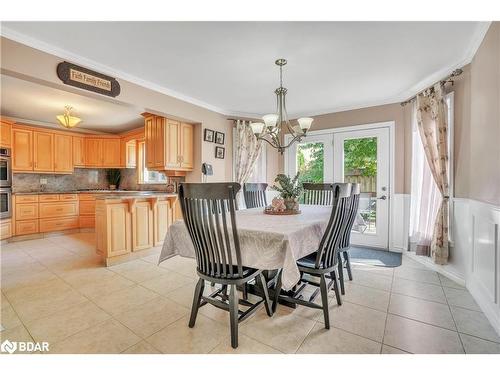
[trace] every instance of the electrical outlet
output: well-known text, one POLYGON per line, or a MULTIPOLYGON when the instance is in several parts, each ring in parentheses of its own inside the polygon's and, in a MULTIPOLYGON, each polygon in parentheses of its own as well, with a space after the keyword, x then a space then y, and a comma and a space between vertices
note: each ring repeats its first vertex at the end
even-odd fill
POLYGON ((47 184, 47 179, 45 178, 40 178, 40 184, 43 185, 47 184))

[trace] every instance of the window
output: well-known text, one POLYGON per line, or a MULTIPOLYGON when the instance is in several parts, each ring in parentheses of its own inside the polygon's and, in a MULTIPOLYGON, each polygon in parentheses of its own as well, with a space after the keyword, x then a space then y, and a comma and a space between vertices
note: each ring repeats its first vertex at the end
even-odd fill
POLYGON ((167 177, 162 173, 155 171, 149 171, 146 167, 146 150, 145 143, 146 142, 142 141, 138 143, 138 152, 139 154, 137 166, 138 174, 138 179, 140 184, 163 184, 167 183, 167 177))

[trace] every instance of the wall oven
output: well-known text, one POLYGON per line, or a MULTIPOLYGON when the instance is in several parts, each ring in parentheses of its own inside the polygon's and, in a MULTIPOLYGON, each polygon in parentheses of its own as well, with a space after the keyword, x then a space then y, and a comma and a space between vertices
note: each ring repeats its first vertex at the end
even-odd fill
POLYGON ((11 170, 11 156, 10 149, 6 148, 0 148, 0 187, 11 187, 12 183, 11 178, 12 175, 11 170))
POLYGON ((12 215, 12 210, 11 189, 9 188, 0 188, 0 218, 10 218, 12 215))

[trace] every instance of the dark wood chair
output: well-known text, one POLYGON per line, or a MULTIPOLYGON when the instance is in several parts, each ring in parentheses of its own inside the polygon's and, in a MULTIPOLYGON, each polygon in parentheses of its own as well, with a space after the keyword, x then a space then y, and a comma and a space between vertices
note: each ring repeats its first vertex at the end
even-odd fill
POLYGON ((347 203, 348 209, 348 220, 341 238, 338 255, 339 259, 338 268, 341 290, 341 294, 345 294, 344 280, 343 267, 347 269, 349 280, 353 280, 352 272, 349 253, 351 233, 358 209, 360 196, 360 183, 353 183, 351 187, 351 193, 347 203))
POLYGON ((305 204, 318 205, 331 205, 333 198, 333 183, 303 183, 304 191, 302 195, 301 203, 305 204))
POLYGON ((267 207, 266 191, 268 184, 266 183, 245 183, 243 189, 245 203, 247 208, 267 207))
POLYGON ((278 300, 281 300, 309 307, 323 310, 325 326, 328 330, 330 328, 328 304, 328 292, 333 285, 338 305, 342 304, 337 275, 338 265, 338 254, 340 243, 348 217, 347 203, 350 195, 351 183, 340 183, 338 184, 333 184, 332 208, 330 218, 317 250, 317 251, 302 258, 297 261, 298 268, 301 274, 300 286, 294 290, 293 295, 280 295, 281 287, 281 270, 278 278, 275 293, 273 300, 273 311, 276 309, 278 300), (306 300, 302 297, 302 291, 308 283, 317 287, 313 294, 306 300), (313 302, 319 292, 321 295, 322 304, 320 305, 313 302), (321 278, 319 284, 310 278, 310 276, 321 278), (327 275, 331 280, 327 285, 327 275))
POLYGON ((231 344, 234 349, 238 346, 238 324, 246 319, 264 302, 268 315, 273 316, 266 282, 260 270, 244 267, 242 261, 236 219, 236 195, 241 187, 239 183, 181 183, 179 190, 179 197, 184 221, 194 246, 197 264, 197 272, 199 279, 195 289, 189 327, 194 327, 199 308, 209 303, 218 308, 229 311, 231 332, 231 344), (237 288, 253 280, 261 285, 264 297, 254 304, 244 299, 239 299, 237 288), (208 296, 203 295, 205 281, 222 285, 208 296), (249 307, 244 312, 239 309, 239 304, 249 307))

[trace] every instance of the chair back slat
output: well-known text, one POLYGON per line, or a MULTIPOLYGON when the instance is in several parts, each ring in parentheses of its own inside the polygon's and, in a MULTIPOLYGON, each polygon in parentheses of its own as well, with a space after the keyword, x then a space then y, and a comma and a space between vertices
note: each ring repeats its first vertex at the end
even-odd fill
POLYGON ((268 184, 266 183, 244 183, 243 190, 246 207, 248 208, 267 207, 266 191, 268 184))
POLYGON ((353 183, 351 187, 351 192, 350 196, 348 200, 348 219, 347 224, 344 231, 340 245, 340 249, 346 249, 350 247, 350 241, 351 233, 356 216, 358 211, 360 195, 360 183, 353 183))
POLYGON ((306 204, 317 205, 331 205, 333 198, 333 190, 334 184, 330 183, 303 183, 303 187, 304 191, 300 203, 306 204))
POLYGON ((179 190, 179 197, 184 220, 195 249, 198 271, 205 275, 215 278, 243 278, 243 270, 239 240, 236 221, 236 195, 242 186, 236 183, 211 183, 207 184, 189 183, 181 183, 179 190))
POLYGON ((322 267, 327 268, 331 267, 337 264, 337 256, 340 243, 344 229, 347 224, 348 215, 347 204, 351 189, 351 183, 334 183, 332 192, 332 208, 330 218, 320 243, 317 253, 315 266, 318 268, 322 267))

